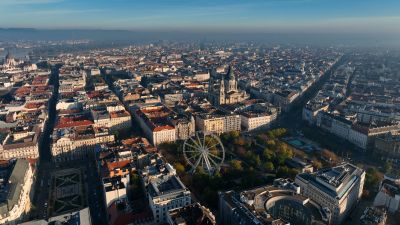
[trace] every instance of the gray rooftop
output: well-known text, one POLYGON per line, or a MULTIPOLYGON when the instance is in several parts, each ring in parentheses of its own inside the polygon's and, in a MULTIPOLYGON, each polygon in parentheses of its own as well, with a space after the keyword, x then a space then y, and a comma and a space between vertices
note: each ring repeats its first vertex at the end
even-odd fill
POLYGON ((21 193, 24 180, 26 172, 29 167, 29 162, 25 159, 18 159, 15 164, 9 177, 5 179, 9 181, 3 185, 0 190, 0 214, 5 215, 17 204, 21 193))

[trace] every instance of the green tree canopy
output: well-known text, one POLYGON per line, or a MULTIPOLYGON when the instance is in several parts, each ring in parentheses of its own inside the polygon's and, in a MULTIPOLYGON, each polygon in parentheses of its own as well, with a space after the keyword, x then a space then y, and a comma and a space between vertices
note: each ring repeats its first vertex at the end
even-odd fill
POLYGON ((275 168, 272 162, 267 162, 263 164, 263 168, 268 172, 270 173, 274 171, 275 168))
POLYGON ((229 163, 232 169, 236 171, 243 171, 242 162, 239 160, 234 159, 229 162, 229 163))

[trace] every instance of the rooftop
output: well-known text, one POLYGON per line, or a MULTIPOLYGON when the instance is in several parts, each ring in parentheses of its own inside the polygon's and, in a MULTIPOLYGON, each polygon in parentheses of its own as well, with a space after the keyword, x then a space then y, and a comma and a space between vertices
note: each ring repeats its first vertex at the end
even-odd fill
POLYGON ((91 222, 89 208, 84 208, 82 210, 64 214, 59 216, 49 218, 46 222, 46 220, 41 220, 31 221, 20 224, 21 225, 73 225, 91 225, 91 222))
POLYGON ((10 211, 18 201, 21 194, 22 188, 24 181, 26 172, 29 168, 29 164, 28 160, 24 159, 18 159, 15 163, 11 162, 10 166, 7 169, 7 173, 4 173, 4 177, 0 177, 2 181, 0 184, 0 215, 4 215, 10 212, 10 211))
POLYGON ((178 209, 172 210, 169 212, 169 216, 170 216, 175 225, 179 225, 182 221, 183 222, 187 225, 216 225, 216 223, 214 215, 206 208, 198 203, 196 203, 191 205, 183 207, 178 209))
POLYGON ((359 181, 361 174, 365 172, 361 169, 349 163, 343 163, 343 164, 330 168, 322 169, 312 174, 307 173, 297 174, 298 177, 307 181, 321 190, 328 194, 334 198, 340 199, 349 191, 355 182, 359 181))
POLYGON ((287 223, 289 222, 295 224, 299 223, 299 219, 308 219, 311 221, 317 221, 323 224, 323 221, 327 220, 329 212, 325 210, 316 203, 310 200, 310 199, 299 194, 299 190, 297 186, 289 180, 281 179, 277 179, 272 186, 264 186, 249 190, 243 191, 239 193, 234 191, 226 192, 222 195, 227 204, 235 210, 235 215, 240 215, 240 219, 244 221, 245 224, 255 224, 259 225, 264 224, 270 224, 274 221, 280 220, 287 223), (284 218, 283 214, 279 214, 275 207, 280 207, 283 205, 299 209, 299 213, 303 214, 299 217, 292 215, 288 215, 284 218))
POLYGON ((160 177, 161 178, 151 180, 150 183, 149 188, 149 192, 151 196, 155 197, 175 192, 186 191, 186 187, 183 184, 179 179, 179 178, 174 175, 164 175, 160 177))
POLYGON ((387 217, 386 212, 383 208, 369 207, 367 207, 364 212, 360 219, 360 225, 384 225, 387 217))

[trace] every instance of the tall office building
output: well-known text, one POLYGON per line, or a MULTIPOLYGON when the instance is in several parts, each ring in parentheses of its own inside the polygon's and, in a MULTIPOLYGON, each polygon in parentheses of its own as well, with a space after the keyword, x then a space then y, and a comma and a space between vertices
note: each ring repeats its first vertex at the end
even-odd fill
POLYGON ((349 163, 344 163, 333 168, 323 169, 311 174, 309 173, 301 173, 296 176, 295 183, 300 186, 301 194, 309 198, 324 207, 328 208, 332 214, 332 225, 339 225, 356 205, 362 194, 365 177, 365 171, 349 163))

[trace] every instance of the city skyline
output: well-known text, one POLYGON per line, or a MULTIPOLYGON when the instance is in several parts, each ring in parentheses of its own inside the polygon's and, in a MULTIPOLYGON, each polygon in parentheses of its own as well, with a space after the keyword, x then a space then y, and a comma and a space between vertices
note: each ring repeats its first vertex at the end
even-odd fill
POLYGON ((220 32, 229 31, 285 33, 342 33, 357 34, 364 33, 368 34, 375 33, 383 35, 400 33, 396 28, 400 26, 400 17, 397 13, 400 9, 400 2, 392 0, 387 0, 383 2, 370 0, 364 1, 358 1, 300 0, 287 0, 279 1, 275 0, 235 1, 220 0, 216 1, 187 1, 175 0, 171 1, 159 0, 148 2, 144 2, 124 0, 111 1, 101 0, 97 1, 57 0, 1 0, 0 5, 0 27, 55 29, 100 29, 151 30, 163 31, 170 30, 197 31, 216 31, 220 32))

